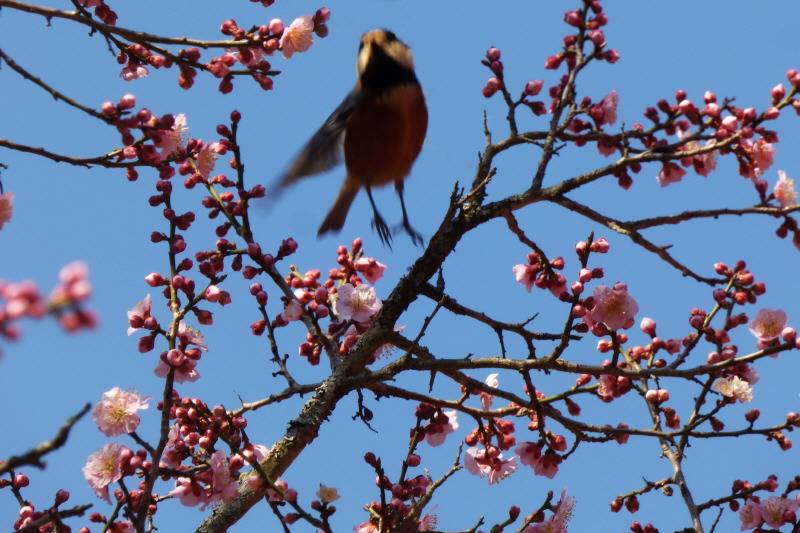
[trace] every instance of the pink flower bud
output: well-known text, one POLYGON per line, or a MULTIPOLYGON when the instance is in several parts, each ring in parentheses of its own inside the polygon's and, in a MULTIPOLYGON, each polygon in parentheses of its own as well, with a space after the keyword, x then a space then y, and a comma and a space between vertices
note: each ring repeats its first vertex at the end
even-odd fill
POLYGON ((656 323, 653 319, 648 317, 644 317, 640 324, 640 329, 645 333, 651 336, 654 336, 656 331, 656 323))
POLYGON ((274 35, 282 34, 285 28, 284 24, 281 19, 276 18, 269 21, 268 26, 269 32, 274 35))
POLYGON ((575 27, 581 27, 582 23, 582 18, 579 12, 574 10, 570 10, 572 11, 567 11, 564 15, 564 21, 568 24, 575 27))
POLYGON ((524 91, 525 95, 530 96, 534 96, 540 93, 543 86, 543 80, 529 80, 526 84, 524 91))
POLYGON ((119 102, 119 107, 122 109, 130 109, 136 106, 136 97, 132 94, 129 93, 122 96, 119 102))
POLYGON ((494 95, 502 86, 502 82, 496 77, 493 77, 488 79, 482 91, 484 97, 488 98, 494 95))
POLYGON ((738 122, 735 116, 730 115, 725 117, 722 121, 722 126, 727 130, 732 132, 737 129, 738 122))
POLYGON ((765 111, 763 116, 765 120, 773 120, 779 117, 780 115, 780 110, 776 107, 772 106, 765 111))
POLYGON ((486 58, 491 62, 492 61, 497 61, 499 60, 501 56, 501 50, 495 47, 491 47, 487 50, 486 54, 486 58))

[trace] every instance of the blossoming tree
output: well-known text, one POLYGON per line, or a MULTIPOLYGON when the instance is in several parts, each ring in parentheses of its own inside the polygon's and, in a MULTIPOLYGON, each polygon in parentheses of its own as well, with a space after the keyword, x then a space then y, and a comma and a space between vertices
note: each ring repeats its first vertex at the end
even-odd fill
MULTIPOLYGON (((745 257, 722 258, 710 268, 694 265, 649 235, 659 229, 694 223, 729 217, 770 217, 778 235, 800 248, 797 195, 790 174, 776 170, 777 118, 800 113, 800 73, 793 70, 751 107, 708 91, 699 98, 680 90, 643 110, 643 121, 623 124, 618 91, 602 92, 578 81, 592 68, 612 71, 620 55, 607 41, 608 14, 599 0, 579 0, 564 14, 564 40, 542 58, 552 80, 511 81, 500 49, 490 45, 481 61, 488 75, 482 96, 503 102, 504 122, 492 129, 486 115, 475 175, 453 185, 449 201, 426 245, 413 257, 394 256, 392 262, 409 270, 387 285, 388 250, 368 250, 360 237, 335 249, 329 263, 306 265, 289 230, 263 224, 258 203, 271 193, 246 168, 241 112, 233 110, 213 133, 190 130, 191 115, 154 113, 130 93, 95 108, 61 89, 48 76, 0 49, 5 76, 15 75, 117 133, 118 147, 102 155, 82 158, 2 137, 0 148, 71 165, 117 169, 140 190, 153 187, 150 242, 159 246, 164 260, 142 276, 149 289, 127 312, 130 351, 145 354, 159 395, 150 398, 124 383, 108 383, 103 394, 54 430, 54 437, 28 450, 0 450, 0 492, 19 512, 3 522, 17 531, 156 531, 164 514, 183 508, 182 525, 194 520, 197 532, 226 531, 248 514, 270 512, 275 530, 431 531, 457 526, 465 531, 564 532, 581 507, 559 481, 560 471, 575 462, 591 475, 591 455, 603 445, 654 446, 659 478, 634 486, 592 486, 610 501, 609 513, 632 512, 631 532, 657 532, 656 492, 681 500, 683 531, 713 531, 735 520, 743 531, 797 531, 799 477, 789 470, 750 480, 738 479, 735 469, 719 474, 714 494, 692 483, 690 449, 695 442, 735 440, 738 458, 745 457, 753 440, 771 441, 777 454, 792 448, 788 434, 800 424, 800 415, 778 404, 764 414, 748 405, 757 393, 758 365, 769 358, 786 359, 800 344, 786 311, 760 305, 769 285, 749 269, 745 257), (660 187, 679 187, 691 172, 712 179, 726 160, 733 161, 752 198, 748 207, 726 206, 724 190, 716 193, 720 206, 623 220, 608 215, 604 204, 580 193, 610 180, 624 196, 643 177, 655 177, 660 187), (211 343, 215 321, 233 301, 248 301, 247 321, 235 334, 261 337, 276 379, 261 389, 261 398, 226 406, 219 397, 187 393, 194 381, 215 381, 202 367, 226 347, 211 343), (450 292, 446 262, 479 228, 499 220, 522 249, 517 264, 495 265, 489 256, 474 275, 482 283, 514 279, 553 330, 538 329, 542 317, 503 319, 500 302, 464 303, 470 297, 450 292), (353 426, 338 432, 367 431, 384 419, 401 428, 403 452, 390 456, 349 441, 345 459, 371 470, 366 479, 315 479, 318 491, 297 490, 296 470, 348 400, 356 404, 353 426), (670 313, 689 313, 681 330, 664 331, 651 316, 665 313, 657 303, 636 297, 623 269, 612 272, 601 266, 616 242, 631 242, 630 254, 655 257, 674 276, 663 284, 696 283, 706 296, 670 313), (51 494, 37 488, 37 479, 52 475, 62 446, 81 447, 70 435, 88 412, 105 444, 87 452, 82 475, 98 499, 76 504, 66 487, 51 494), (485 479, 486 502, 497 485, 525 477, 530 487, 513 502, 499 500, 468 517, 472 525, 444 523, 447 508, 459 505, 442 492, 469 474, 485 479), (596 229, 577 242, 560 243, 561 257, 543 245, 542 225, 525 225, 520 215, 547 204, 580 217, 596 229), (428 333, 448 314, 497 340, 495 349, 455 355, 428 333), (514 181, 513 193, 497 194, 498 162, 505 154, 533 146, 530 179, 514 181), (372 494, 353 523, 341 524, 336 504, 353 484, 371 485, 372 494), (271 442, 248 422, 262 412, 280 413, 284 403, 297 409, 279 422, 280 434, 271 442), (551 170, 565 157, 602 163, 566 177, 551 170), (210 231, 198 231, 200 214, 216 222, 210 231), (435 460, 434 449, 450 448, 452 461, 435 460)), ((113 52, 125 82, 175 73, 180 88, 190 90, 201 76, 216 79, 221 94, 248 80, 264 91, 281 88, 273 62, 297 69, 292 57, 327 35, 331 11, 325 7, 286 24, 276 17, 261 25, 221 22, 222 40, 167 36, 128 27, 105 0, 73 0, 71 10, 0 0, 4 16, 31 16, 85 27, 113 52)), ((95 328, 87 266, 79 261, 61 269, 57 286, 46 299, 33 281, 0 282, 0 337, 17 341, 27 320, 54 317, 67 332, 95 328)), ((0 190, 0 231, 15 224, 13 183, 18 169, 3 166, 6 190, 0 190)))

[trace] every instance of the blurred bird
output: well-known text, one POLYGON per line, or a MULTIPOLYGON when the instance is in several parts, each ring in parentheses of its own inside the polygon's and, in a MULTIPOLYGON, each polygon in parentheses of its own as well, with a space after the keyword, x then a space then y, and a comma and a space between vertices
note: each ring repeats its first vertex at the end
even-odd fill
POLYGON ((394 33, 383 28, 366 32, 361 38, 357 61, 358 78, 355 86, 307 143, 280 180, 280 188, 285 187, 304 177, 320 173, 342 162, 342 143, 347 174, 336 200, 318 230, 318 236, 342 228, 351 205, 361 187, 365 188, 373 210, 373 226, 384 244, 390 246, 391 232, 376 206, 372 194, 372 188, 393 182, 399 197, 403 216, 402 226, 414 244, 422 244, 422 237, 410 224, 404 200, 404 182, 421 150, 427 130, 428 115, 423 92, 414 72, 412 56, 407 45, 398 39, 394 33))

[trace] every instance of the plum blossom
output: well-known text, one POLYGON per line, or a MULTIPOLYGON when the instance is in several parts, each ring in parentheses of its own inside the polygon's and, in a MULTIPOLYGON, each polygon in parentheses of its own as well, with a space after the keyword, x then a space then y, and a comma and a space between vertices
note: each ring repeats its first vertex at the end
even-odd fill
POLYGON ((321 502, 326 503, 330 503, 339 499, 340 497, 336 488, 326 486, 320 483, 320 487, 316 494, 321 502))
POLYGON ((140 63, 136 62, 130 62, 121 70, 120 77, 125 81, 133 81, 140 78, 147 77, 149 73, 148 69, 140 63))
POLYGON ((338 290, 338 296, 334 305, 334 311, 341 320, 353 320, 359 323, 368 323, 373 316, 381 309, 382 305, 381 300, 377 296, 374 288, 365 286, 363 284, 356 287, 348 283, 341 286, 338 290))
POLYGON ((760 504, 752 499, 748 499, 745 504, 740 510, 739 513, 741 524, 740 530, 743 531, 756 528, 763 524, 763 519, 760 504))
POLYGON ((93 410, 93 419, 102 433, 110 437, 131 433, 137 428, 140 422, 140 418, 136 411, 148 408, 148 398, 144 398, 134 392, 122 390, 117 386, 103 393, 100 401, 93 410))
POLYGON ((530 525, 523 530, 523 533, 567 533, 567 525, 572 515, 575 502, 575 497, 567 496, 566 491, 562 491, 561 496, 556 508, 555 512, 548 520, 535 524, 530 525))
POLYGON ((595 302, 593 308, 586 314, 584 318, 590 326, 595 322, 603 323, 611 330, 630 327, 634 324, 635 316, 639 309, 636 301, 628 294, 627 287, 624 283, 616 283, 612 288, 602 285, 595 288, 593 295, 595 302))
POLYGON ((539 269, 538 265, 522 264, 517 264, 512 269, 517 282, 525 286, 526 290, 530 292, 534 284, 539 269))
POLYGON ((289 27, 285 28, 283 33, 279 41, 279 45, 285 58, 288 59, 296 52, 303 52, 309 49, 313 43, 314 22, 311 16, 306 15, 296 18, 289 27))
POLYGON ((210 462, 211 478, 209 501, 213 502, 217 501, 226 502, 234 498, 238 492, 238 480, 232 477, 230 472, 229 463, 224 452, 219 449, 212 454, 210 462))
MULTIPOLYGON (((780 170, 778 172, 779 178, 774 187, 773 194, 783 208, 797 204, 797 193, 795 189, 795 184, 794 180, 788 177, 785 171, 780 170)), ((0 210, 0 223, 2 220, 1 208, 0 210)))
POLYGON ((354 533, 379 533, 379 529, 378 526, 369 521, 367 521, 358 525, 353 528, 354 533))
POLYGON ((50 297, 50 305, 64 305, 68 303, 80 302, 85 300, 91 295, 92 287, 88 279, 88 269, 87 264, 81 261, 75 261, 64 266, 59 272, 59 283, 52 291, 50 297))
POLYGON ((799 506, 794 499, 788 499, 783 497, 773 496, 765 500, 762 500, 760 507, 761 515, 765 523, 772 528, 780 528, 786 521, 784 518, 785 514, 795 512, 799 506))
POLYGON ((437 530, 438 523, 438 519, 437 514, 429 513, 424 515, 420 519, 417 527, 417 531, 433 531, 437 530))
POLYGON ((205 507, 208 503, 208 498, 206 493, 200 485, 193 482, 191 478, 183 477, 177 478, 175 487, 167 494, 178 498, 182 505, 192 507, 202 503, 205 507))
POLYGON ((150 317, 151 315, 152 300, 150 294, 147 294, 144 299, 137 303, 132 309, 127 312, 127 317, 130 325, 127 331, 128 336, 131 335, 142 327, 144 320, 150 317))
POLYGON ((155 375, 159 377, 165 377, 168 375, 170 368, 174 368, 174 380, 178 383, 197 381, 200 377, 199 373, 196 369, 197 361, 189 357, 182 351, 178 349, 172 349, 161 357, 154 371, 155 375))
POLYGON ((493 447, 491 451, 481 450, 475 447, 470 447, 465 451, 464 464, 466 468, 470 473, 484 477, 488 477, 489 485, 498 483, 510 475, 517 469, 516 458, 506 459, 493 447))
POLYGON ((0 229, 2 229, 3 225, 11 219, 13 210, 12 203, 14 195, 11 193, 0 194, 0 229))
MULTIPOLYGON (((493 395, 482 391, 480 395, 481 402, 484 410, 487 410, 491 407, 493 399, 493 395)), ((492 373, 487 376, 484 382, 487 386, 495 389, 499 387, 498 373, 492 373)))
POLYGON ((168 130, 162 130, 158 132, 158 136, 154 143, 157 147, 161 148, 160 156, 163 160, 185 146, 188 129, 186 121, 186 116, 183 114, 179 114, 174 117, 174 122, 172 128, 168 130))
POLYGON ((558 471, 558 466, 561 462, 561 457, 557 454, 548 449, 545 453, 541 453, 541 445, 531 442, 521 442, 515 449, 516 454, 518 455, 522 464, 531 466, 536 474, 552 479, 558 471))
POLYGON ((387 266, 373 258, 361 257, 354 264, 355 270, 362 273, 369 283, 374 285, 383 275, 387 266))
POLYGON ((752 159, 757 168, 756 173, 756 177, 762 175, 773 163, 775 151, 774 146, 763 139, 759 139, 749 146, 752 159))
MULTIPOLYGON (((697 174, 707 177, 712 171, 716 169, 716 165, 717 149, 707 152, 689 157, 682 158, 681 163, 685 166, 692 165, 697 174)), ((682 147, 681 151, 694 151, 700 148, 700 144, 696 141, 687 141, 682 147)), ((689 136, 688 132, 678 131, 677 135, 680 141, 689 136)), ((715 144, 715 140, 707 140, 703 146, 705 148, 711 147, 715 144)))
POLYGON ((765 345, 778 338, 786 325, 788 319, 786 313, 782 310, 778 309, 774 310, 765 308, 759 311, 749 327, 750 332, 758 339, 759 345, 765 345))
POLYGON ((197 330, 187 325, 185 322, 181 321, 178 328, 178 337, 182 343, 194 345, 203 350, 207 350, 207 347, 204 343, 204 336, 197 330))
POLYGON ((433 422, 425 428, 425 441, 431 446, 435 447, 441 445, 445 440, 447 435, 454 432, 459 426, 457 418, 457 412, 454 410, 447 410, 442 413, 446 415, 448 420, 446 424, 440 424, 433 422))
POLYGON ((665 187, 672 183, 680 182, 686 173, 686 171, 676 164, 671 162, 665 162, 663 165, 661 170, 657 176, 657 180, 661 187, 665 187))
POLYGON ((209 177, 214 168, 217 157, 222 153, 224 153, 225 149, 221 144, 217 142, 204 144, 203 146, 196 155, 196 171, 205 178, 209 177))
POLYGON ((126 448, 120 444, 114 443, 107 443, 104 447, 90 455, 83 469, 83 473, 89 485, 100 498, 109 503, 111 503, 109 498, 108 485, 117 481, 122 478, 121 459, 122 453, 126 448))
POLYGON ((598 122, 600 125, 607 124, 611 125, 615 123, 617 119, 618 93, 613 90, 605 96, 603 98, 598 105, 602 115, 598 122))
POLYGON ((284 310, 281 314, 281 316, 286 322, 290 322, 294 321, 299 320, 303 313, 303 309, 302 304, 296 300, 290 300, 285 306, 284 310))
POLYGON ((712 385, 712 389, 725 396, 737 400, 741 403, 749 403, 752 399, 752 388, 750 383, 737 376, 730 376, 726 378, 717 378, 712 385))

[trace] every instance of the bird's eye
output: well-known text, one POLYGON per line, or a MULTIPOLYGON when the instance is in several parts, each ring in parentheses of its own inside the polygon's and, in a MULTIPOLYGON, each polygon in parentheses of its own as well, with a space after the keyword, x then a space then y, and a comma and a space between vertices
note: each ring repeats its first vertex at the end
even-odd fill
POLYGON ((398 40, 396 35, 393 31, 385 30, 385 33, 387 41, 390 42, 396 41, 398 40))

